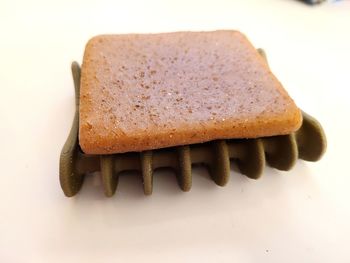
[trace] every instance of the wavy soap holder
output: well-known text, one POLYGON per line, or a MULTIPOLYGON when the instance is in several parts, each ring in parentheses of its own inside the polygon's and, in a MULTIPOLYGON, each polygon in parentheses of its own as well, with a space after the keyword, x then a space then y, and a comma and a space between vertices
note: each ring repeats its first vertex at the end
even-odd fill
MULTIPOLYGON (((293 133, 286 135, 248 139, 217 140, 200 144, 194 144, 140 152, 136 152, 108 155, 89 155, 82 152, 80 148, 78 139, 79 121, 79 104, 80 70, 78 63, 72 62, 72 69, 75 91, 76 112, 71 130, 60 156, 59 172, 60 184, 65 195, 69 197, 74 196, 82 186, 85 174, 93 172, 100 171, 105 195, 109 197, 115 193, 118 183, 118 175, 125 171, 139 171, 142 176, 144 193, 149 196, 152 192, 153 180, 153 172, 159 168, 172 168, 175 172, 179 186, 184 191, 190 191, 192 183, 191 169, 193 164, 204 164, 208 169, 211 177, 217 185, 223 186, 228 182, 230 174, 230 161, 236 162, 241 173, 252 179, 258 179, 262 174, 266 163, 270 166, 283 171, 289 170, 295 165, 297 158, 308 161, 318 161, 326 150, 326 138, 322 128, 316 119, 303 112, 303 123, 299 130, 293 133)), ((259 53, 266 59, 264 51, 260 48, 259 53)))

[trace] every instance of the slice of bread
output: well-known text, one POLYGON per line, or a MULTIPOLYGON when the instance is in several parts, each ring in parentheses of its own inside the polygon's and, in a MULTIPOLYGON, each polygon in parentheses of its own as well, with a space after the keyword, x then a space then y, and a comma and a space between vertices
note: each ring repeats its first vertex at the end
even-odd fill
POLYGON ((264 60, 244 35, 236 31, 215 31, 211 32, 184 32, 152 34, 103 35, 92 38, 86 46, 81 73, 79 142, 83 152, 90 154, 108 154, 155 149, 166 147, 204 142, 217 139, 250 138, 288 134, 299 129, 302 119, 301 112, 268 67, 264 60))

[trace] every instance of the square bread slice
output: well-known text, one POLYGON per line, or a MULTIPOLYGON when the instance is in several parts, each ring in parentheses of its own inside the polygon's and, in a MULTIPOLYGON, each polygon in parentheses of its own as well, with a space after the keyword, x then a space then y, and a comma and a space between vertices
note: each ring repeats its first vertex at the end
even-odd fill
POLYGON ((86 154, 108 154, 155 149, 166 147, 198 143, 219 139, 250 138, 288 134, 295 131, 300 127, 302 119, 301 112, 273 74, 264 60, 244 35, 237 31, 224 31, 207 32, 184 32, 148 34, 104 35, 93 37, 86 46, 81 72, 79 144, 86 154))

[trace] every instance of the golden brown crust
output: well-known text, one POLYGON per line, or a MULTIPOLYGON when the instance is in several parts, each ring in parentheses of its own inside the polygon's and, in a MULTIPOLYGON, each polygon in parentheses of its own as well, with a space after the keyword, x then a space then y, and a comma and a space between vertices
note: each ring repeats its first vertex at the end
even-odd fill
POLYGON ((106 154, 146 150, 208 141, 217 139, 252 138, 292 133, 300 127, 302 119, 300 111, 247 38, 237 31, 215 31, 213 32, 184 32, 142 35, 135 34, 127 35, 108 35, 95 37, 88 42, 85 51, 81 75, 80 120, 79 138, 81 147, 86 154, 106 154))

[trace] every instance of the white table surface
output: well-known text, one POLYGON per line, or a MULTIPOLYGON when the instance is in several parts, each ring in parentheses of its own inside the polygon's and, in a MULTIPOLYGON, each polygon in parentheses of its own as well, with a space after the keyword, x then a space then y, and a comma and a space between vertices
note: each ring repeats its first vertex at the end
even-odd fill
POLYGON ((350 1, 345 1, 313 7, 292 0, 188 1, 58 1, 5 1, 0 2, 0 160, 1 164, 0 187, 0 262, 242 262, 350 262, 350 153, 349 101, 350 96, 350 1), (299 162, 291 172, 281 172, 267 167, 262 179, 256 181, 248 179, 234 170, 227 186, 222 189, 210 181, 204 168, 193 169, 193 189, 187 193, 180 192, 172 172, 156 173, 154 181, 154 194, 149 197, 143 196, 141 179, 136 173, 121 178, 116 195, 111 198, 104 197, 98 177, 88 177, 80 193, 75 198, 66 198, 60 188, 58 178, 58 162, 60 152, 70 129, 74 111, 74 101, 70 65, 72 59, 81 62, 85 44, 90 37, 103 33, 160 32, 183 30, 210 30, 215 29, 239 29, 247 35, 256 47, 262 47, 266 50, 272 69, 301 108, 318 118, 323 125, 328 138, 328 149, 323 159, 316 163, 299 162))

